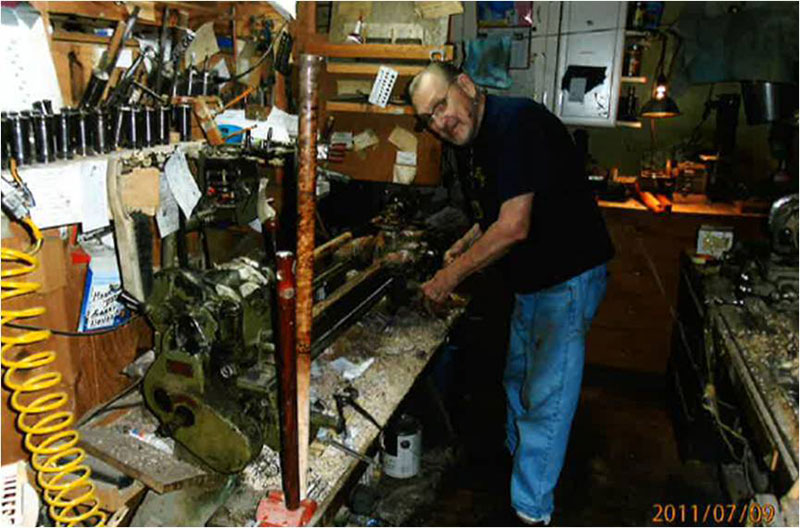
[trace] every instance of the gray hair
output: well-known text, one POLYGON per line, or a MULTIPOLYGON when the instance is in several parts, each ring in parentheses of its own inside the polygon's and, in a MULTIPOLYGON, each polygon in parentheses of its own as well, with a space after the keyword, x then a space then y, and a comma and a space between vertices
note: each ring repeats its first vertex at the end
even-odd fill
POLYGON ((423 75, 430 73, 437 75, 449 83, 454 82, 458 76, 462 73, 461 69, 448 62, 435 61, 428 64, 426 68, 412 78, 406 88, 406 96, 408 103, 413 105, 412 98, 418 87, 420 81, 423 75))

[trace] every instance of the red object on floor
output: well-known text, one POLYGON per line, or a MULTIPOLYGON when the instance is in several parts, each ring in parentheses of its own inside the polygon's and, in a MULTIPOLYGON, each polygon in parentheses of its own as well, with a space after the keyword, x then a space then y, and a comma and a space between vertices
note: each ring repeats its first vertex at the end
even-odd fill
POLYGON ((309 499, 302 500, 299 508, 295 510, 288 510, 285 505, 283 493, 279 491, 270 491, 267 497, 259 502, 257 510, 256 518, 258 526, 269 527, 277 527, 304 526, 308 524, 316 510, 318 504, 314 501, 309 499))

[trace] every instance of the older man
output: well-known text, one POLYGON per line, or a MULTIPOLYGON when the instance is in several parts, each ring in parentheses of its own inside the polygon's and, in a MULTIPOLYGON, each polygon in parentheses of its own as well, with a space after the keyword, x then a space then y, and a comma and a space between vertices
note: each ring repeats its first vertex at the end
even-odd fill
POLYGON ((442 303, 454 288, 471 274, 497 261, 516 295, 504 381, 507 398, 507 445, 514 459, 511 483, 511 504, 523 522, 548 524, 553 510, 553 492, 563 464, 571 423, 578 403, 584 361, 585 337, 606 288, 606 263, 613 255, 613 247, 588 185, 576 148, 564 125, 541 105, 529 99, 485 95, 466 74, 445 63, 432 63, 409 83, 408 94, 417 115, 434 134, 457 147, 469 147, 480 202, 479 221, 445 253, 444 267, 422 287, 427 298, 442 303))

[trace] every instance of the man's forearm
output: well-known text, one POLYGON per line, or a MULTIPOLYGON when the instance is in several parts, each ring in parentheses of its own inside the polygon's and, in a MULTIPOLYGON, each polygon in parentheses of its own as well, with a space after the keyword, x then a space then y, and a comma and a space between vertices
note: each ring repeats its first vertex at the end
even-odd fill
POLYGON ((458 241, 457 244, 461 252, 466 250, 482 235, 482 231, 479 223, 475 223, 458 241))
POLYGON ((506 254, 519 239, 516 235, 501 224, 494 222, 481 237, 479 224, 475 224, 468 234, 477 228, 478 237, 465 252, 460 255, 446 270, 453 273, 458 284, 475 272, 486 267, 506 254))

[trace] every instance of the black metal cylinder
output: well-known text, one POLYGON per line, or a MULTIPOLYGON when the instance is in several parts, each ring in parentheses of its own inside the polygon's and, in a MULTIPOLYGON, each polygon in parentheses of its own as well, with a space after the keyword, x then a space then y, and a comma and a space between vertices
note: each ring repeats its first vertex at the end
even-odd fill
POLYGON ((15 112, 8 113, 10 134, 11 150, 11 154, 15 159, 18 165, 24 165, 30 162, 27 153, 28 151, 26 147, 27 139, 27 135, 23 128, 22 119, 20 115, 15 112))
POLYGON ((74 130, 73 142, 75 153, 80 156, 87 156, 89 153, 89 145, 90 141, 88 131, 87 118, 87 114, 83 109, 79 109, 73 112, 73 132, 74 130))
POLYGON ((156 116, 157 121, 155 129, 155 136, 158 144, 165 145, 169 143, 171 114, 171 108, 168 106, 161 106, 157 109, 156 116))
POLYGON ((126 126, 126 134, 127 142, 126 147, 132 149, 136 149, 141 147, 140 135, 139 118, 140 111, 138 107, 132 106, 127 109, 125 128, 126 126))
POLYGON ((60 159, 69 159, 73 157, 73 147, 71 135, 71 108, 63 107, 58 115, 55 116, 56 123, 57 157, 60 159))
POLYGON ((35 163, 35 142, 33 121, 32 116, 32 112, 28 110, 20 111, 20 119, 22 127, 24 155, 28 164, 35 163))
POLYGON ((113 126, 111 129, 111 133, 109 137, 111 138, 111 142, 110 149, 115 150, 122 146, 123 138, 123 127, 125 116, 123 107, 116 107, 113 111, 113 126))
POLYGON ((36 155, 36 161, 40 163, 48 163, 50 160, 50 137, 48 134, 47 117, 39 111, 35 111, 32 115, 32 120, 34 131, 34 136, 36 155))
POLYGON ((1 126, 0 131, 0 138, 2 149, 0 152, 0 156, 2 169, 7 169, 9 166, 9 161, 12 156, 11 129, 11 120, 10 120, 7 112, 0 112, 0 122, 1 126))
POLYGON ((141 124, 140 129, 141 146, 146 147, 150 147, 155 144, 154 139, 155 112, 153 108, 149 106, 141 107, 140 116, 140 122, 141 124))
POLYGON ((101 154, 108 151, 107 130, 108 115, 104 110, 96 109, 90 113, 90 134, 92 149, 95 154, 101 154))
POLYGON ((181 141, 189 141, 191 137, 191 106, 187 104, 183 104, 177 106, 178 116, 178 129, 181 141))

